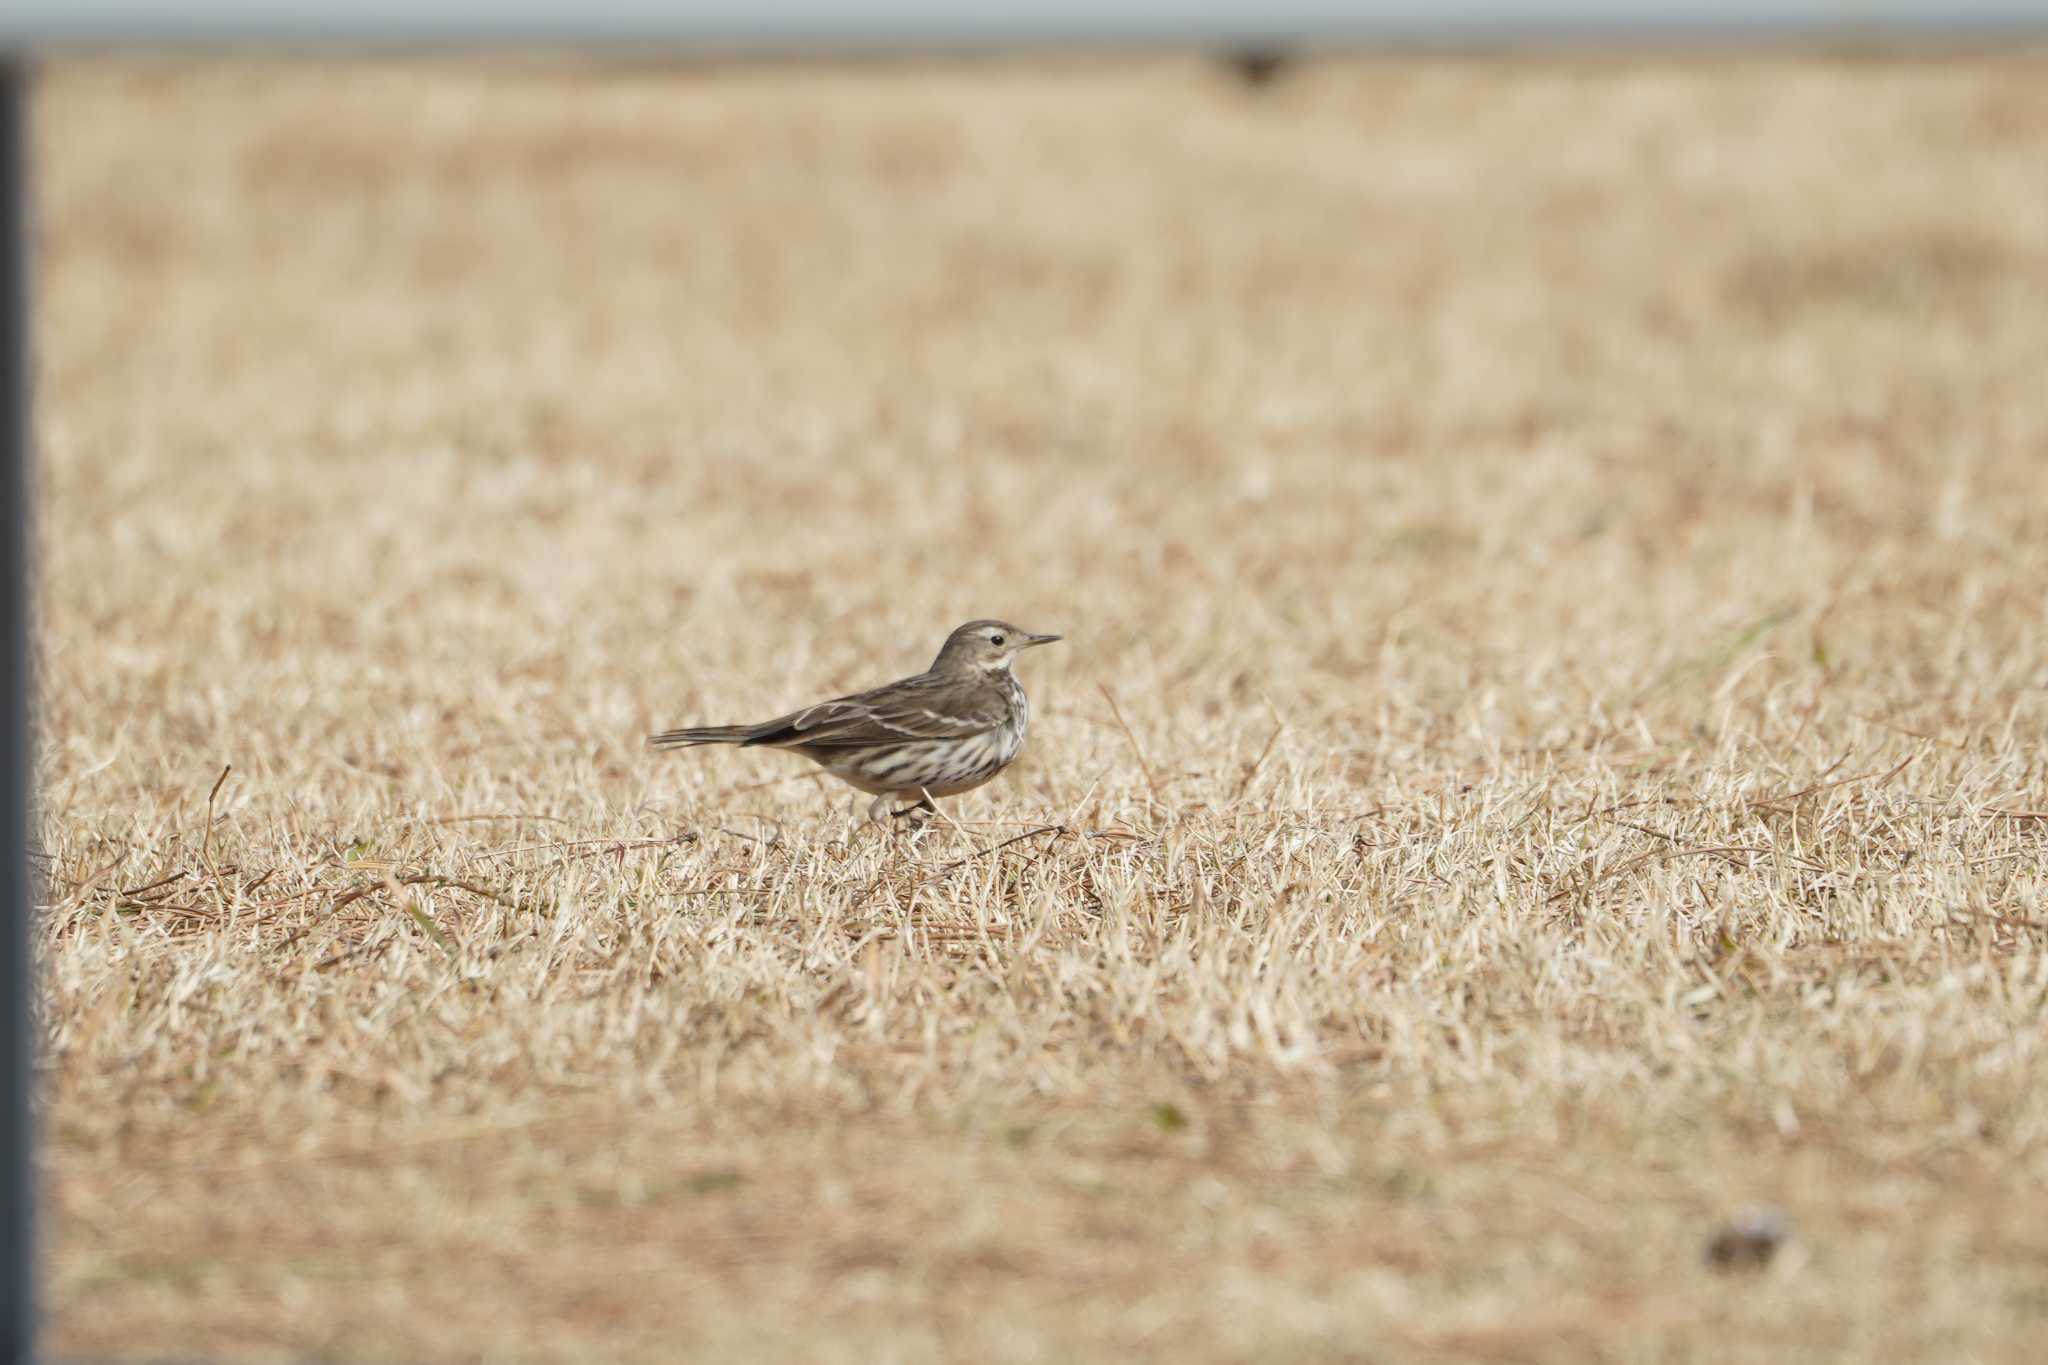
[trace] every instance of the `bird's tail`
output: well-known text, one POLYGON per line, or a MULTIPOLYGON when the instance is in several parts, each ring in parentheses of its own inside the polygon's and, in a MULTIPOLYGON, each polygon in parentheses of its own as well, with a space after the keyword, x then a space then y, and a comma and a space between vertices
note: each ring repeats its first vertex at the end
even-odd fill
POLYGON ((651 747, 658 749, 672 749, 711 744, 743 744, 757 732, 758 726, 740 725, 725 725, 684 728, 651 735, 649 741, 651 747))

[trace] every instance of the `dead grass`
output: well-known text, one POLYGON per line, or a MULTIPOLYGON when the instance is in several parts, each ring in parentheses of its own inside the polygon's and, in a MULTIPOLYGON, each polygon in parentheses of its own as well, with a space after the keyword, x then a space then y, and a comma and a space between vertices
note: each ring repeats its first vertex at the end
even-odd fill
POLYGON ((380 1359, 2027 1360, 2048 1329, 2045 703, 2048 699, 2048 206, 2039 177, 2048 77, 2038 62, 1593 62, 1320 64, 1258 93, 1186 62, 676 72, 521 64, 60 65, 43 89, 43 950, 51 1345, 61 1352, 380 1359), (1040 721, 1025 763, 917 849, 885 846, 786 756, 646 754, 651 728, 742 717, 920 666, 950 624, 986 613, 1069 634, 1026 668, 1040 721), (1721 1221, 1757 1201, 1783 1207, 1796 1235, 1762 1271, 1715 1270, 1704 1253, 1721 1221))

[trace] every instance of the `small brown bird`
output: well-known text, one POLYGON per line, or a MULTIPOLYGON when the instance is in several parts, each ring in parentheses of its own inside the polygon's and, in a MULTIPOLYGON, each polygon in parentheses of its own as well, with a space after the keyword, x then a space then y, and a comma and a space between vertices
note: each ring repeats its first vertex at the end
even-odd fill
POLYGON ((663 749, 712 744, 777 747, 802 753, 848 784, 874 796, 868 817, 882 824, 892 799, 913 802, 893 815, 934 814, 933 798, 958 794, 984 784, 1010 764, 1021 750, 1029 724, 1029 701, 1010 668, 1021 651, 1062 639, 1059 635, 1033 633, 997 620, 976 620, 954 629, 928 671, 872 690, 830 700, 757 724, 684 728, 653 735, 649 743, 663 749))

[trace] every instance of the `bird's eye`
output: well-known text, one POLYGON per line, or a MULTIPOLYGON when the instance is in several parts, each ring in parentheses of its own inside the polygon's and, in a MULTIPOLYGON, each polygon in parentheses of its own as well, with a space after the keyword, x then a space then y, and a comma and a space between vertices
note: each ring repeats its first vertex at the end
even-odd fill
POLYGON ((1005 637, 999 633, 995 633, 990 636, 990 641, 993 645, 1000 646, 1005 643, 1005 637))

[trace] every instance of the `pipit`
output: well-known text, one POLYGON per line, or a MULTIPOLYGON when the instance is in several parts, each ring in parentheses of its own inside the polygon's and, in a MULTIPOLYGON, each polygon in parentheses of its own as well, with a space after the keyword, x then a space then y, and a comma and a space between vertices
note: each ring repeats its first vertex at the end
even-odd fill
POLYGON ((933 798, 953 796, 984 784, 1013 762, 1023 745, 1029 722, 1029 700, 1012 672, 1012 662, 1023 650, 1062 639, 1059 635, 1031 633, 997 620, 976 620, 953 630, 928 671, 872 690, 833 699, 757 724, 684 728, 652 735, 649 743, 663 749, 715 744, 776 747, 801 753, 852 786, 874 796, 867 815, 886 826, 892 800, 914 803, 892 813, 897 817, 918 813, 920 820, 936 812, 933 798))

